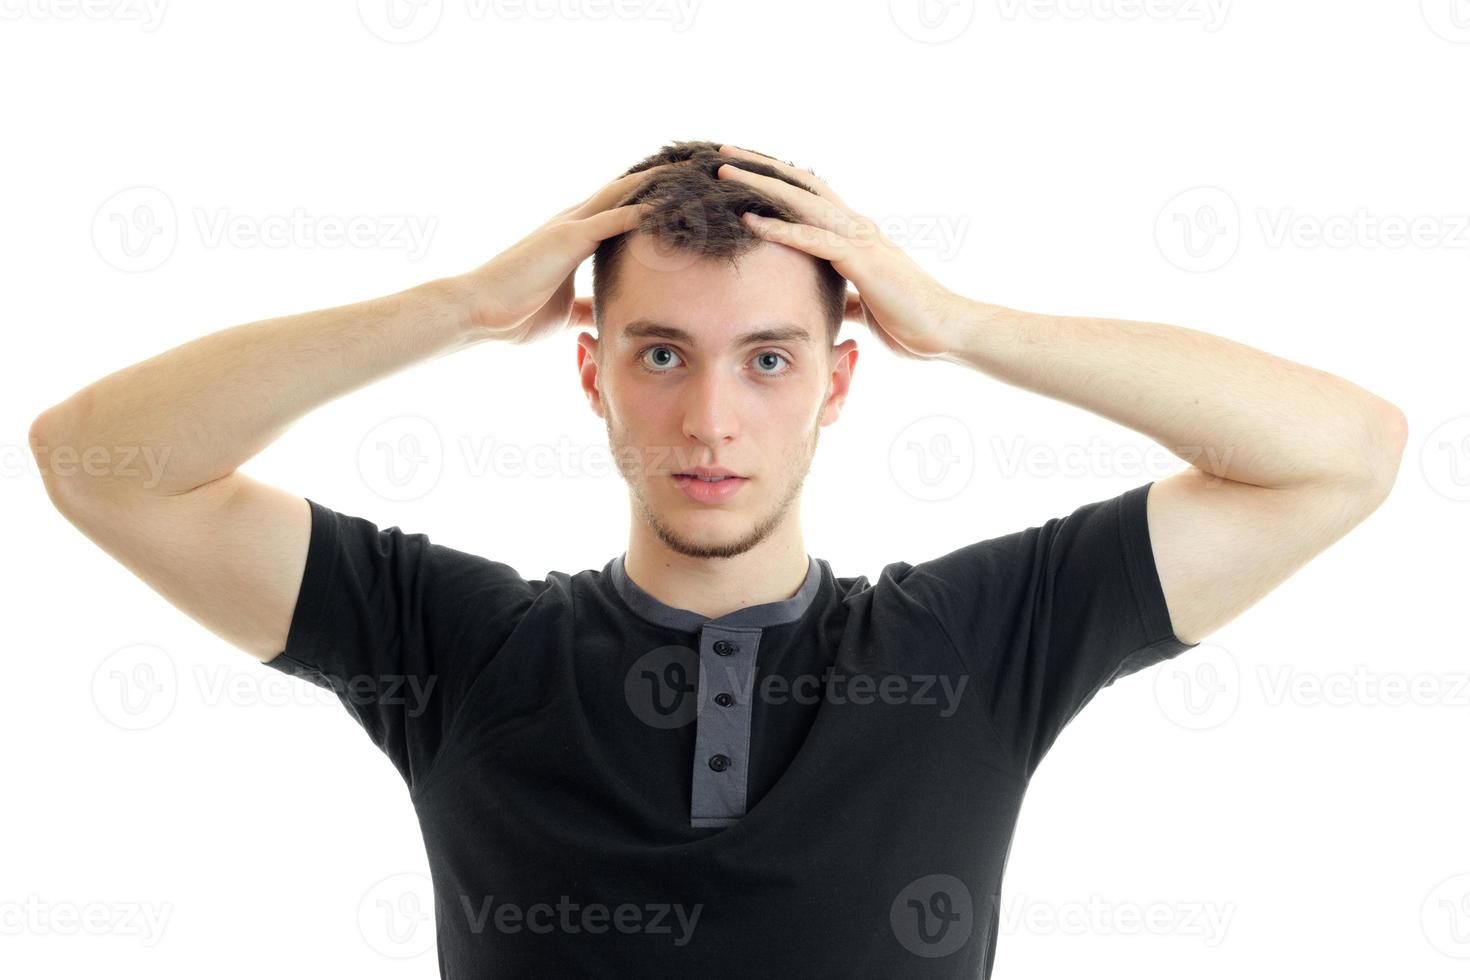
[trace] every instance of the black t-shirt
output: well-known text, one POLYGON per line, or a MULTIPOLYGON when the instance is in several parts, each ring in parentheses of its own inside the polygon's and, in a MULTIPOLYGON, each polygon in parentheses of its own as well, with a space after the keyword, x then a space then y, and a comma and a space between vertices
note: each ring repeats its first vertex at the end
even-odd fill
POLYGON ((305 572, 285 651, 267 665, 331 689, 403 776, 422 828, 434 891, 440 975, 458 980, 525 977, 988 978, 995 955, 1001 885, 1015 823, 1029 780, 1067 722, 1113 680, 1190 649, 1173 633, 1151 550, 1145 507, 1151 482, 1024 530, 966 545, 927 562, 887 564, 876 580, 836 576, 826 561, 808 556, 808 576, 796 595, 712 619, 660 603, 625 575, 621 556, 596 569, 526 580, 512 567, 311 503, 312 530, 305 572))

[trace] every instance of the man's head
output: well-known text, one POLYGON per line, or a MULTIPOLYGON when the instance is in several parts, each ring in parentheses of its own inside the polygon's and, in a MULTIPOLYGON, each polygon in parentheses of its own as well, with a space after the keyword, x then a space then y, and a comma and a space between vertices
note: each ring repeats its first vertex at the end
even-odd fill
POLYGON ((653 201, 637 230, 605 240, 594 255, 593 305, 597 336, 580 335, 578 356, 583 388, 595 412, 605 420, 612 449, 630 489, 636 514, 667 549, 694 558, 734 557, 775 535, 794 531, 795 505, 814 453, 820 428, 837 420, 858 354, 853 341, 834 346, 846 306, 847 281, 825 260, 756 237, 739 218, 744 210, 797 221, 785 206, 737 182, 718 179, 714 172, 725 161, 793 183, 776 169, 718 154, 716 142, 674 143, 630 169, 629 174, 665 162, 695 161, 659 174, 622 204, 653 201), (704 500, 682 475, 700 467, 724 468, 740 477, 724 500, 704 500))
MULTIPOLYGON (((636 232, 610 237, 601 243, 592 257, 594 321, 600 331, 604 327, 606 307, 616 292, 629 241, 637 234, 653 240, 674 256, 685 259, 707 258, 733 262, 750 250, 768 245, 743 224, 740 215, 747 211, 788 221, 798 221, 787 206, 744 184, 716 177, 716 171, 725 162, 811 190, 772 166, 719 154, 719 144, 708 141, 682 141, 669 144, 625 171, 623 177, 664 164, 690 161, 687 166, 667 169, 618 204, 625 205, 648 201, 653 203, 636 232)), ((834 345, 845 314, 847 281, 828 261, 806 256, 812 268, 814 296, 827 331, 828 347, 834 345)))

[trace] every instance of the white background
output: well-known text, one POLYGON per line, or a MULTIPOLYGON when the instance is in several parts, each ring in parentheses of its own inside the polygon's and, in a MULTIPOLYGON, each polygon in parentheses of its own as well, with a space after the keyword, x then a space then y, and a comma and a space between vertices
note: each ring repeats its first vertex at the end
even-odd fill
MULTIPOLYGON (((99 376, 225 326, 373 297, 478 265, 670 139, 729 140, 811 167, 956 292, 1024 309, 1153 320, 1206 330, 1341 375, 1403 407, 1412 433, 1395 493, 1368 521, 1191 654, 1109 687, 1066 730, 1031 786, 1008 865, 996 977, 1463 976, 1470 962, 1470 861, 1464 560, 1470 499, 1470 402, 1463 384, 1469 244, 1464 97, 1470 82, 1470 3, 1081 0, 812 3, 483 4, 427 0, 395 29, 383 3, 96 3, 2 0, 5 382, 0 391, 6 669, 0 723, 6 758, 0 841, 0 972, 9 977, 436 976, 424 851, 402 781, 330 695, 260 666, 170 606, 52 511, 25 446, 33 416, 99 376), (257 240, 296 212, 305 228, 364 218, 365 240, 335 247, 306 232, 257 240), (1394 243, 1391 225, 1417 221, 1417 240, 1394 243), (428 231, 417 241, 393 230, 405 219, 428 231)), ((510 563, 529 577, 600 566, 627 544, 626 487, 606 466, 604 429, 577 391, 572 333, 526 348, 485 345, 413 368, 313 412, 244 469, 335 508, 510 563), (404 492, 372 447, 416 432, 432 478, 404 492), (539 470, 493 463, 494 446, 541 454, 539 470)), ((1143 435, 957 366, 898 360, 851 324, 862 351, 845 415, 824 432, 804 498, 806 545, 847 577, 1058 517, 1184 467, 1143 435), (939 501, 915 466, 949 473, 939 501)))

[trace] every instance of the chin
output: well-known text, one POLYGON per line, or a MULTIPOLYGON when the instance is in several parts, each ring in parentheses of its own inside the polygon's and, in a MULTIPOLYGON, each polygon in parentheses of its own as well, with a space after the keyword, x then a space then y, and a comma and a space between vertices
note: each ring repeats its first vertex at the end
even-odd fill
POLYGON ((740 552, 742 543, 748 540, 752 532, 751 522, 740 513, 732 510, 714 510, 687 502, 689 506, 677 506, 653 514, 656 533, 669 545, 679 544, 675 549, 684 553, 740 552))
POLYGON ((667 527, 680 532, 707 537, 716 535, 721 536, 729 536, 740 530, 744 530, 746 522, 738 512, 731 510, 717 510, 696 506, 682 507, 665 512, 659 516, 667 527))

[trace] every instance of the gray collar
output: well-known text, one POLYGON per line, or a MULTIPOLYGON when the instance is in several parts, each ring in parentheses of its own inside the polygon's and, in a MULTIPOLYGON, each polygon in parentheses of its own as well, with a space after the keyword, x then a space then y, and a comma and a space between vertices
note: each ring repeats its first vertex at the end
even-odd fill
POLYGON ((805 580, 795 595, 788 598, 741 608, 713 620, 697 612, 668 605, 649 594, 628 577, 624 568, 625 551, 610 563, 611 579, 618 594, 635 613, 657 624, 688 632, 695 632, 707 625, 726 627, 766 627, 779 625, 799 619, 812 603, 818 591, 822 578, 819 561, 808 554, 808 570, 805 580))

